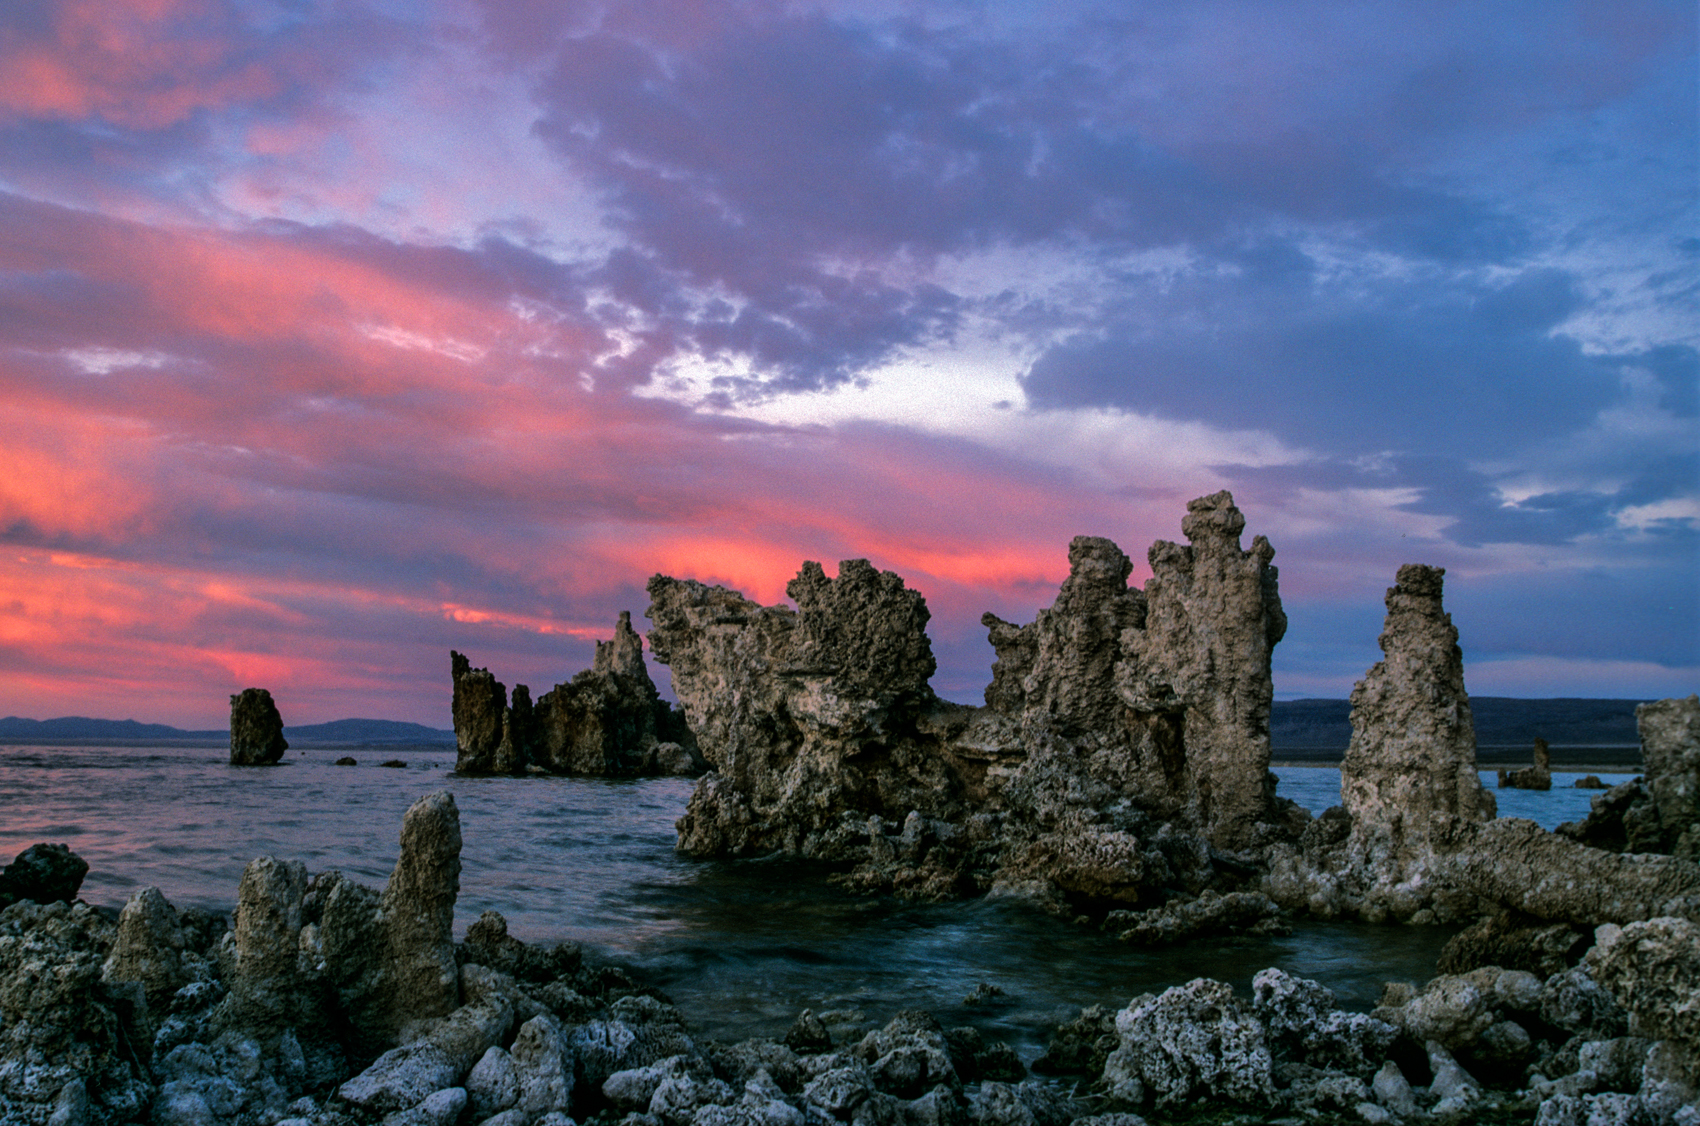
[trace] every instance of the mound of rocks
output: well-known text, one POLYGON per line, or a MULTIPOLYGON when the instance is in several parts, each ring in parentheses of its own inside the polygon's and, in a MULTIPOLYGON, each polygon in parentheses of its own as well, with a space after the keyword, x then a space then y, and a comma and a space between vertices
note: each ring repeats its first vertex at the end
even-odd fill
POLYGON ((283 724, 279 711, 268 690, 259 688, 248 688, 230 697, 231 710, 230 727, 230 765, 270 765, 278 762, 289 746, 283 735, 283 724))
POLYGON ((631 626, 629 612, 621 612, 611 641, 596 643, 593 665, 533 702, 527 685, 515 685, 510 703, 506 687, 486 669, 474 669, 462 654, 451 651, 452 713, 457 740, 457 772, 476 775, 541 773, 619 777, 701 774, 705 768, 682 714, 661 698, 646 670, 641 639, 631 626))

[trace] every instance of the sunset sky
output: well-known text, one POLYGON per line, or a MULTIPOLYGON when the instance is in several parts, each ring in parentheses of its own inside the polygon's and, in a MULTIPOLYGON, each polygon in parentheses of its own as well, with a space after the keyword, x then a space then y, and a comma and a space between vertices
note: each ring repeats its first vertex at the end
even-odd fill
POLYGON ((1694 0, 1502 3, 1110 0, 578 3, 573 0, 37 0, 0 8, 0 715, 88 715, 217 728, 239 688, 269 687, 290 724, 361 715, 448 726, 449 648, 539 692, 584 666, 623 608, 640 628, 651 573, 699 578, 775 602, 802 561, 867 557, 927 595, 942 696, 977 703, 990 674, 982 611, 1023 622, 1053 600, 1074 534, 1116 539, 1145 581, 1151 541, 1178 538, 1186 500, 1225 487, 1275 549, 1291 628, 1274 656, 1277 695, 1343 697, 1376 658, 1384 591, 1402 562, 1441 564, 1473 694, 1655 698, 1700 690, 1700 134, 1694 0))

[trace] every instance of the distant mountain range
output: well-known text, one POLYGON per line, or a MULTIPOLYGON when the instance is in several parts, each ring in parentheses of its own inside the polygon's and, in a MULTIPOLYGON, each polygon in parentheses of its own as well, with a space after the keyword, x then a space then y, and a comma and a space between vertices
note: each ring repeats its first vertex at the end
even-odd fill
MULTIPOLYGON (((1529 747, 1537 736, 1556 746, 1639 746, 1633 711, 1643 701, 1616 699, 1526 699, 1478 696, 1471 699, 1478 745, 1485 747, 1529 747)), ((221 742, 228 740, 228 730, 187 730, 167 725, 78 717, 41 720, 7 717, 0 720, 0 741, 44 743, 221 742)), ((1273 703, 1270 738, 1275 752, 1316 751, 1344 752, 1350 738, 1350 704, 1345 700, 1305 699, 1273 703)), ((454 745, 454 732, 413 723, 356 718, 309 725, 285 726, 285 737, 294 745, 454 745)))
MULTIPOLYGON (((1556 746, 1639 746, 1634 710, 1641 700, 1568 698, 1536 699, 1472 696, 1470 700, 1478 747, 1530 747, 1537 736, 1556 746)), ((1350 702, 1326 698, 1274 702, 1271 721, 1271 740, 1274 751, 1321 750, 1343 751, 1350 741, 1350 702)))
MULTIPOLYGON (((36 743, 107 743, 228 742, 229 729, 189 730, 161 724, 145 724, 132 720, 113 720, 78 717, 64 717, 46 720, 6 717, 0 720, 0 741, 36 743)), ((293 745, 333 744, 338 745, 454 745, 454 732, 401 721, 352 718, 318 724, 285 726, 283 735, 293 745)))

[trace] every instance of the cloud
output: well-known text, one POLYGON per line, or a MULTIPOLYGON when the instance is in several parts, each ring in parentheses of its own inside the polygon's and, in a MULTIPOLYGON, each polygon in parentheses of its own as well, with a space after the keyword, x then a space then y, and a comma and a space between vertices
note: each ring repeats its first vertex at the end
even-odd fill
POLYGON ((0 459, 0 571, 11 600, 0 614, 0 711, 95 696, 143 718, 219 723, 223 696, 257 679, 294 699, 291 721, 377 713, 444 723, 444 648, 459 647, 512 681, 546 686, 580 666, 653 569, 728 584, 774 602, 801 561, 870 557, 928 595, 946 691, 973 700, 989 674, 980 611, 1024 621, 1054 597, 1072 534, 1108 534, 1138 561, 1153 538, 1176 538, 1185 499, 1226 486, 1277 548, 1293 622, 1277 681, 1341 695, 1373 656, 1382 590, 1402 561, 1440 562, 1500 679, 1691 669, 1698 608, 1665 592, 1691 572, 1700 490, 1700 353, 1692 330, 1694 193, 1693 5, 1499 6, 1492 13, 1313 3, 1164 5, 749 2, 372 6, 165 0, 113 10, 66 0, 0 13, 0 459))

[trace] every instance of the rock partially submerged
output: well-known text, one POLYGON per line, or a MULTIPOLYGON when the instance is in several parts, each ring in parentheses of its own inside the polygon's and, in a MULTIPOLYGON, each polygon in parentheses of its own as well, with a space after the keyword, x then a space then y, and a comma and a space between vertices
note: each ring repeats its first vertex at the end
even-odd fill
POLYGON ((834 578, 807 562, 787 589, 797 608, 760 606, 727 589, 657 575, 649 583, 652 652, 671 668, 675 690, 713 772, 702 779, 680 824, 679 848, 699 856, 750 856, 778 852, 854 866, 845 880, 855 886, 935 899, 989 891, 1031 897, 1057 910, 1158 905, 1211 888, 1232 892, 1254 863, 1236 854, 1295 834, 1307 815, 1275 797, 1269 763, 1270 652, 1286 628, 1267 540, 1240 549, 1244 518, 1225 492, 1191 502, 1183 527, 1190 545, 1159 542, 1149 551, 1153 575, 1143 590, 1127 586, 1132 563, 1109 539, 1079 537, 1069 545, 1070 572, 1053 604, 1024 627, 985 616, 997 659, 983 709, 941 701, 927 683, 934 669, 924 598, 862 560, 845 561, 834 578))
POLYGON ((1500 769, 1498 773, 1499 788, 1513 788, 1542 791, 1550 790, 1552 786, 1550 763, 1550 753, 1547 742, 1537 737, 1534 742, 1531 766, 1514 770, 1500 769))
POLYGON ((230 727, 231 765, 268 765, 278 763, 289 744, 283 735, 283 724, 279 711, 268 689, 248 688, 230 697, 231 709, 230 727))
POLYGON ((451 652, 452 712, 457 741, 457 772, 465 774, 523 774, 528 772, 613 777, 701 774, 704 768, 693 736, 680 714, 659 695, 644 666, 641 637, 631 628, 629 612, 621 612, 612 641, 596 643, 593 666, 532 702, 528 686, 515 685, 510 703, 506 687, 486 669, 474 669, 461 653, 451 652))

